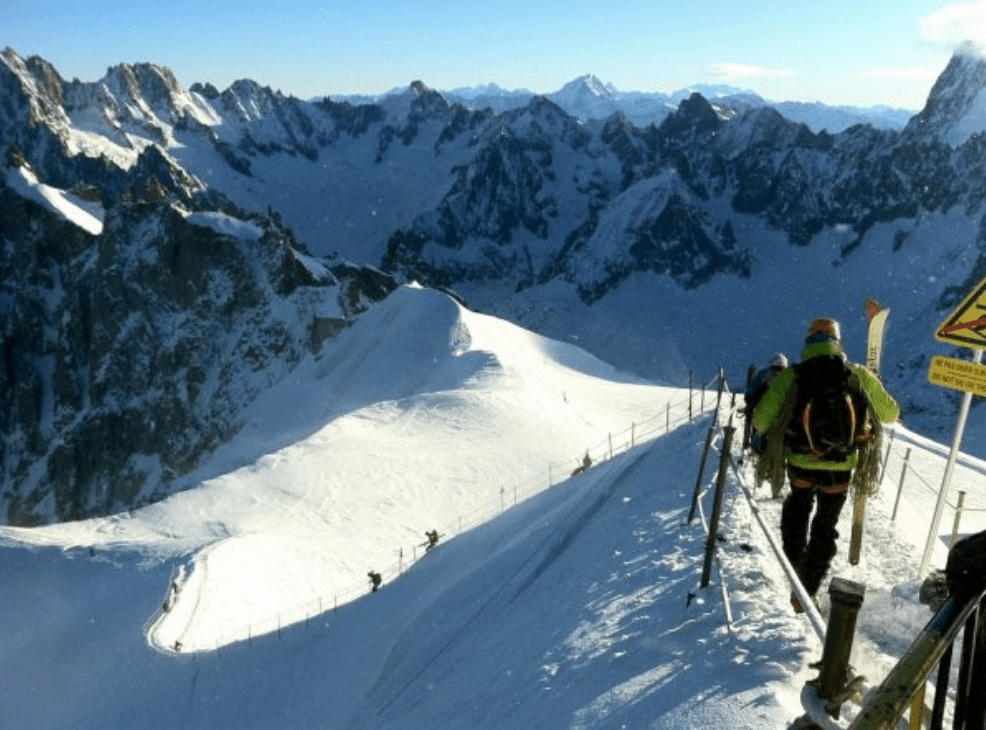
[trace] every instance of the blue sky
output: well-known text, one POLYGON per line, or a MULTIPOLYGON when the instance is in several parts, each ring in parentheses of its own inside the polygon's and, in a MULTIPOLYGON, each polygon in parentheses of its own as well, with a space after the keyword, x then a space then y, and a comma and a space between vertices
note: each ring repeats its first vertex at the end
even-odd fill
POLYGON ((755 91, 769 99, 920 108, 958 43, 967 38, 986 45, 986 1, 946 4, 932 0, 830 0, 805 4, 782 0, 686 0, 537 0, 442 0, 236 0, 0 0, 0 45, 13 47, 21 56, 38 55, 52 62, 64 78, 95 81, 116 63, 150 61, 168 66, 185 87, 199 80, 223 89, 238 78, 248 78, 302 98, 348 93, 377 93, 418 80, 439 90, 494 82, 505 88, 548 93, 589 72, 623 90, 671 92, 694 84, 725 83, 755 91))

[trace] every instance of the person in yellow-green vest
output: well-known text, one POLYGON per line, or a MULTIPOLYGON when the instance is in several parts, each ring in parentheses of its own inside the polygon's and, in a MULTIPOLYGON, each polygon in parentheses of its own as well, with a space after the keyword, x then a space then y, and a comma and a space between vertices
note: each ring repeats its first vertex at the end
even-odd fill
POLYGON ((753 412, 753 428, 766 436, 768 452, 758 464, 758 477, 771 481, 775 494, 781 493, 785 472, 791 488, 782 506, 781 529, 783 549, 809 595, 815 596, 837 550, 837 523, 850 487, 870 492, 875 488, 881 425, 898 419, 900 407, 884 388, 877 375, 864 366, 848 362, 843 351, 839 323, 831 318, 813 320, 807 332, 801 362, 788 367, 775 378, 753 412), (843 444, 833 434, 842 431, 846 433, 843 444))

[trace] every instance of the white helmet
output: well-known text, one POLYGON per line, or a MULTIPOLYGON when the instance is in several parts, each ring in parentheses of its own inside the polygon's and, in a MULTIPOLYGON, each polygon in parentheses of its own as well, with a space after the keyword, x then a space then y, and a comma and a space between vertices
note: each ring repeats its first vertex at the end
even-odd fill
POLYGON ((789 363, 788 358, 782 353, 775 353, 770 360, 770 365, 775 367, 784 368, 788 367, 789 363))

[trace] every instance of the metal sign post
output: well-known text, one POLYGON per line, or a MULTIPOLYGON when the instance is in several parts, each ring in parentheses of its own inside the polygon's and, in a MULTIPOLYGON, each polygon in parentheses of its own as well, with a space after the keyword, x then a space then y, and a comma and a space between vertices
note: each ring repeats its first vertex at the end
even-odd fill
POLYGON ((928 380, 934 384, 965 391, 960 409, 955 434, 943 478, 918 574, 919 581, 926 573, 935 544, 938 539, 938 531, 974 392, 982 392, 984 379, 981 364, 986 343, 986 278, 984 278, 963 300, 936 331, 935 338, 941 342, 976 349, 971 366, 963 361, 937 357, 932 362, 928 380))
MULTIPOLYGON (((935 543, 938 539, 938 531, 951 480, 952 475, 959 451, 973 394, 971 390, 966 390, 961 405, 955 434, 946 466, 924 552, 917 576, 920 581, 925 575, 935 543)), ((973 363, 978 366, 982 362, 983 351, 977 349, 974 356, 973 363)))

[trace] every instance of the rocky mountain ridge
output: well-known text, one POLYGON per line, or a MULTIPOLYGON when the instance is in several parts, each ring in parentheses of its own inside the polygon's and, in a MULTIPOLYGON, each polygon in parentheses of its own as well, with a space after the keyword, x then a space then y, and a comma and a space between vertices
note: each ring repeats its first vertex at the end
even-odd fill
POLYGON ((901 132, 858 125, 838 134, 817 133, 768 107, 733 110, 693 93, 659 123, 640 127, 619 113, 604 120, 580 120, 543 96, 501 113, 470 108, 418 83, 376 104, 297 100, 246 79, 221 92, 206 83, 183 90, 168 70, 149 64, 121 64, 95 85, 64 81, 43 59, 22 59, 9 49, 0 54, 0 203, 0 270, 2 441, 0 520, 23 523, 103 513, 161 497, 206 463, 214 445, 234 437, 243 405, 396 284, 410 279, 456 291, 468 304, 560 339, 575 340, 604 359, 649 377, 681 380, 683 366, 718 362, 737 372, 772 349, 788 348, 795 332, 820 309, 848 320, 844 330, 857 340, 862 327, 851 319, 864 294, 889 301, 900 337, 888 341, 889 383, 917 427, 943 430, 954 395, 920 384, 930 355, 928 331, 986 270, 984 135, 972 122, 983 87, 982 59, 961 55, 952 60, 922 113, 901 132), (696 296, 727 301, 720 322, 691 322, 688 313, 696 296), (767 297, 779 300, 777 322, 752 324, 746 302, 767 297), (102 227, 86 231, 65 207, 83 207, 102 227))
MULTIPOLYGON (((606 119, 619 113, 636 126, 643 127, 660 123, 676 109, 681 102, 696 93, 706 98, 726 116, 737 115, 754 108, 773 107, 792 121, 806 124, 814 131, 840 132, 856 124, 870 124, 878 128, 897 130, 902 129, 913 115, 914 111, 886 106, 865 107, 837 106, 815 103, 766 100, 753 92, 722 84, 698 84, 668 93, 658 92, 623 91, 591 74, 586 74, 567 83, 559 90, 541 95, 581 121, 606 119)), ((477 110, 488 109, 500 113, 525 106, 538 94, 525 89, 507 90, 492 83, 476 87, 465 87, 439 92, 449 101, 477 110)), ((395 89, 385 94, 370 96, 341 96, 336 100, 359 104, 379 104, 392 95, 403 93, 403 89, 395 89)))
MULTIPOLYGON (((21 63, 7 55, 0 71, 5 101, 0 119, 4 172, 0 176, 0 350, 3 364, 0 368, 0 520, 18 524, 74 519, 128 508, 164 497, 218 445, 238 433, 244 405, 395 286, 391 278, 364 267, 339 261, 330 265, 312 258, 274 212, 252 213, 241 209, 172 160, 167 151, 175 136, 216 120, 197 97, 183 93, 169 71, 148 64, 113 69, 99 88, 63 83, 49 65, 35 58, 21 63), (98 223, 81 227, 75 206, 98 223), (10 83, 11 65, 19 82, 10 83)), ((228 108, 240 109, 235 89, 227 97, 228 108)))
POLYGON ((932 88, 925 108, 908 123, 905 131, 915 136, 931 133, 952 146, 961 146, 971 138, 982 133, 986 125, 986 66, 979 52, 967 45, 960 52, 955 54, 932 88))

